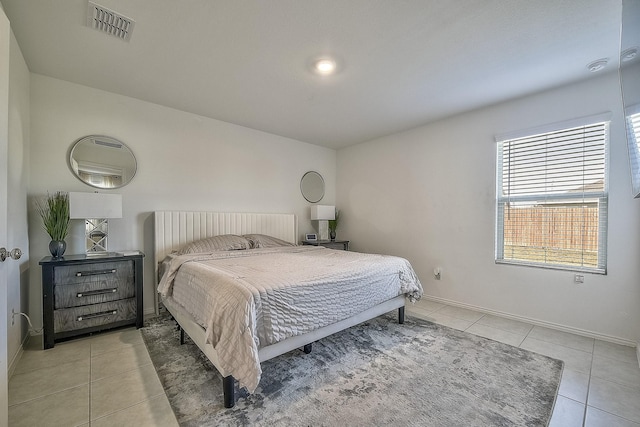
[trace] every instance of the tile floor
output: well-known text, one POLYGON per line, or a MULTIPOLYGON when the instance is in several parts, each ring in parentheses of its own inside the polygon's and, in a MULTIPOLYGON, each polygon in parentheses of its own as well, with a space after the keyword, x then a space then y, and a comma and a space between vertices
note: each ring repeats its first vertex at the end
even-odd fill
MULTIPOLYGON (((52 349, 45 351, 39 350, 41 343, 36 339, 30 341, 9 383, 9 426, 177 426, 176 421, 149 357, 139 331, 131 328, 58 344, 52 349)), ((565 366, 558 396, 550 427, 570 427, 575 426, 640 427, 640 370, 634 348, 622 346, 422 299, 418 304, 407 306, 407 313, 450 327, 564 360, 565 366)))
POLYGON ((129 328, 56 344, 54 348, 42 352, 41 337, 31 338, 9 382, 9 425, 13 427, 22 426, 178 426, 176 420, 151 361, 139 330, 129 328))

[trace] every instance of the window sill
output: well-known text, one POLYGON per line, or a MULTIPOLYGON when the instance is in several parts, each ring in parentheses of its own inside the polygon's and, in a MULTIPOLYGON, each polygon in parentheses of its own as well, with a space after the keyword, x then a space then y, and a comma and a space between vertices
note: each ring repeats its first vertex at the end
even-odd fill
POLYGON ((569 271, 574 272, 606 275, 607 273, 606 269, 593 268, 581 267, 565 265, 556 265, 536 263, 530 263, 522 261, 500 260, 495 260, 496 265, 497 264, 520 266, 539 268, 551 270, 569 271))

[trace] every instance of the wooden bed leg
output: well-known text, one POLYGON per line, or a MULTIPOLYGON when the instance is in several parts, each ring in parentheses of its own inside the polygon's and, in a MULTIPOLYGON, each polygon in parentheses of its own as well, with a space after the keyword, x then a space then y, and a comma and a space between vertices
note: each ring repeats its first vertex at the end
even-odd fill
POLYGON ((223 378, 223 384, 224 404, 225 408, 230 408, 234 407, 235 403, 235 378, 231 375, 223 378))
POLYGON ((185 334, 183 329, 181 327, 180 330, 180 345, 183 345, 185 341, 185 334))
POLYGON ((404 306, 398 308, 398 323, 400 324, 404 324, 405 312, 405 308, 404 306))
POLYGON ((312 344, 314 343, 311 343, 304 345, 303 350, 305 354, 308 354, 312 352, 312 344))

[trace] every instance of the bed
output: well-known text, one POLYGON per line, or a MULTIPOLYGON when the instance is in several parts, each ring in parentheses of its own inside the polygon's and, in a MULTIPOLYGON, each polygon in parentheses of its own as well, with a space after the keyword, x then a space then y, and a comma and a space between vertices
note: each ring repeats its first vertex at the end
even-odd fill
POLYGON ((234 407, 236 400, 236 383, 251 392, 258 386, 261 373, 260 363, 295 349, 302 348, 308 353, 317 340, 380 315, 398 309, 398 322, 403 323, 405 299, 418 300, 422 294, 422 287, 408 261, 402 258, 340 251, 314 246, 297 246, 297 218, 292 214, 268 214, 159 211, 154 213, 155 233, 154 259, 157 270, 158 290, 162 303, 180 326, 182 342, 185 331, 222 375, 225 407, 234 407))

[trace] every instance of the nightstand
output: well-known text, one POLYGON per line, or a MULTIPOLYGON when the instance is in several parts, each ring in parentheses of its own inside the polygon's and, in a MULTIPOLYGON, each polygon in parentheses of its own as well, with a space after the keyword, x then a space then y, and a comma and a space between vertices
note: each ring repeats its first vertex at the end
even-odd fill
POLYGON ((104 256, 68 255, 59 260, 54 260, 50 257, 43 258, 39 263, 42 267, 44 349, 53 348, 55 341, 112 328, 128 325, 134 325, 138 328, 142 327, 144 322, 143 303, 143 253, 138 252, 133 254, 121 255, 113 253, 104 256))
POLYGON ((349 251, 349 240, 337 240, 333 241, 327 240, 309 241, 305 240, 301 242, 304 245, 322 246, 328 248, 349 251))

